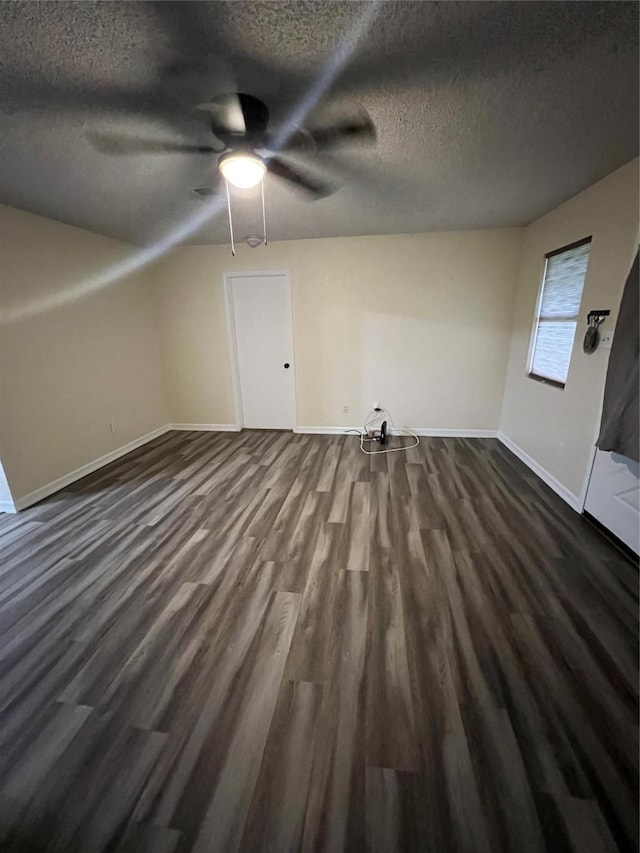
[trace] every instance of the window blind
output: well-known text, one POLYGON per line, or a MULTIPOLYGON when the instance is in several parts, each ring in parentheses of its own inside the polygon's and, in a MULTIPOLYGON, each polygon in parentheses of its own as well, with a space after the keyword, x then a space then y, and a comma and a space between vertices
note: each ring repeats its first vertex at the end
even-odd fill
POLYGON ((562 249, 547 256, 542 295, 535 330, 535 338, 529 374, 535 378, 545 379, 562 386, 566 383, 588 261, 591 238, 578 244, 562 249))

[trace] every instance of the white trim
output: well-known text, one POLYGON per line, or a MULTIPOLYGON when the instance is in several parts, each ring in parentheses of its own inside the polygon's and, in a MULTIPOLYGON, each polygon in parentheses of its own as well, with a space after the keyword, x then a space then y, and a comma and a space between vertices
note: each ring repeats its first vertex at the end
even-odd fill
POLYGON ((595 461, 596 455, 598 450, 596 443, 600 430, 600 423, 601 415, 599 415, 597 423, 597 430, 593 442, 592 447, 590 448, 588 461, 579 498, 580 510, 578 511, 582 512, 586 503, 587 494, 591 476, 595 461))
POLYGON ((201 423, 171 423, 167 425, 167 430, 186 431, 203 431, 226 432, 239 432, 242 428, 237 424, 223 424, 201 423))
MULTIPOLYGON (((589 490, 589 485, 593 471, 593 467, 596 463, 596 454, 599 452, 594 440, 589 457, 589 461, 586 472, 582 481, 582 487, 580 490, 580 512, 584 512, 584 508, 587 501, 587 493, 589 490)), ((598 430, 598 435, 600 435, 600 430, 598 430)), ((598 420, 598 425, 601 423, 598 420)))
MULTIPOLYGON (((545 282, 548 264, 548 258, 546 254, 543 259, 542 268, 539 278, 539 283, 534 312, 527 355, 525 376, 529 378, 534 358, 539 326, 539 318, 544 292, 545 282)), ((564 389, 555 389, 559 391, 564 389)))
POLYGON ((16 508, 14 504, 13 498, 1 461, 0 462, 0 513, 10 513, 12 514, 17 512, 16 508))
MULTIPOLYGON (((499 436, 497 430, 465 429, 425 428, 417 428, 408 427, 390 430, 390 434, 397 435, 401 435, 409 432, 419 436, 444 437, 483 438, 495 438, 499 436)), ((353 434, 348 431, 361 430, 362 427, 312 426, 299 426, 294 428, 293 432, 301 434, 325 434, 329 435, 342 434, 353 434)))
POLYGON ((544 468, 513 441, 500 431, 497 437, 506 447, 526 465, 573 509, 578 513, 582 513, 583 501, 577 496, 563 485, 558 479, 544 468))
POLYGON ((164 425, 108 453, 101 457, 78 468, 14 501, 16 512, 32 505, 103 467, 156 438, 166 433, 172 428, 168 425, 164 425))
POLYGON ((292 429, 295 434, 312 434, 325 435, 348 434, 356 434, 354 433, 349 433, 348 430, 361 430, 361 427, 345 427, 313 426, 297 426, 292 429))
MULTIPOLYGON (((404 429, 415 434, 415 435, 429 437, 450 437, 473 438, 496 438, 498 434, 497 430, 477 429, 460 429, 438 428, 410 428, 408 427, 404 429)), ((391 430, 391 434, 396 434, 397 430, 391 430)))
POLYGON ((236 424, 243 425, 244 421, 242 409, 240 377, 238 361, 235 322, 232 287, 232 279, 236 276, 232 273, 223 273, 223 283, 227 329, 227 338, 234 407, 234 415, 236 424))

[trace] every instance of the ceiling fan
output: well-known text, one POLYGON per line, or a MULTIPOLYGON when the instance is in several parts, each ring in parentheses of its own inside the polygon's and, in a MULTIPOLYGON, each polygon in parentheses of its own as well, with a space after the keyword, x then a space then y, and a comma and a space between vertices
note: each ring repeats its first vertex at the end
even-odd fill
MULTIPOLYGON (((362 108, 328 126, 306 126, 273 132, 269 129, 269 111, 265 103, 257 97, 242 92, 215 97, 212 101, 200 105, 196 108, 207 113, 211 116, 211 130, 218 144, 204 145, 159 142, 136 137, 97 133, 88 134, 93 143, 102 150, 112 154, 125 154, 147 152, 173 152, 217 154, 218 174, 234 187, 249 189, 258 185, 267 172, 318 199, 329 196, 337 188, 336 184, 282 159, 289 153, 305 156, 331 151, 348 142, 364 143, 376 141, 375 127, 368 113, 362 108)), ((198 193, 205 197, 207 188, 199 188, 198 193)))

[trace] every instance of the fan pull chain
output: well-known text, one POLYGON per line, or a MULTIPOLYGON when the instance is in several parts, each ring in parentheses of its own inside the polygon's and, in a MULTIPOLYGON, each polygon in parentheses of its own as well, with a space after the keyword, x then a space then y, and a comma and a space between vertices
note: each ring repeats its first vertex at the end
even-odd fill
POLYGON ((236 255, 234 240, 232 220, 231 207, 229 185, 227 179, 225 178, 226 191, 227 197, 228 213, 230 233, 231 242, 231 246, 232 256, 236 255))
POLYGON ((261 183, 262 212, 263 224, 263 244, 266 248, 267 244, 266 217, 265 208, 264 180, 264 179, 262 179, 260 183, 261 183))

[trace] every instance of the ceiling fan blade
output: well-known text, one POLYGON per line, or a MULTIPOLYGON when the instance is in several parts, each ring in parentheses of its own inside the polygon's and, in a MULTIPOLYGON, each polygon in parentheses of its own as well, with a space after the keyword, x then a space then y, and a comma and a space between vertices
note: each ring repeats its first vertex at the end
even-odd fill
POLYGON ((312 128, 307 131, 318 149, 325 150, 339 145, 343 143, 355 142, 360 143, 372 143, 376 141, 376 134, 375 127, 370 119, 366 122, 359 120, 348 120, 327 128, 312 128))
POLYGON ((246 123, 241 103, 238 94, 229 94, 217 97, 208 102, 197 105, 197 109, 209 113, 212 118, 212 130, 217 137, 220 132, 221 136, 231 134, 236 134, 240 135, 246 133, 246 123))
POLYGON ((302 171, 298 168, 286 163, 279 158, 271 158, 267 160, 267 170, 272 174, 288 182, 295 187, 305 191, 315 199, 320 199, 329 196, 338 189, 337 185, 333 184, 302 171))
POLYGON ((164 140, 156 140, 127 135, 110 134, 88 131, 86 136, 94 147, 103 153, 114 155, 127 155, 143 153, 192 153, 208 154, 219 153, 222 149, 213 147, 209 145, 200 145, 180 143, 164 140))
POLYGON ((313 140, 316 150, 330 150, 343 144, 356 143, 372 143, 376 141, 376 131, 372 122, 363 123, 356 120, 352 121, 347 120, 328 128, 311 128, 304 131, 313 140))
POLYGON ((237 95, 242 111, 244 118, 246 133, 251 136, 265 134, 269 120, 269 111, 266 105, 259 99, 250 95, 241 93, 237 95))
POLYGON ((262 145, 264 139, 269 118, 269 111, 265 104, 258 98, 242 93, 233 93, 216 97, 210 102, 198 105, 198 109, 209 112, 212 117, 212 130, 215 136, 227 142, 235 138, 244 137, 253 145, 262 145))
POLYGON ((209 186, 193 187, 192 192, 202 199, 206 199, 215 196, 219 193, 219 186, 209 186))
POLYGON ((343 145, 357 143, 374 143, 376 139, 376 131, 375 126, 368 113, 364 108, 360 108, 357 114, 344 118, 326 126, 310 127, 304 127, 294 133, 287 141, 282 150, 303 151, 330 151, 343 145))

